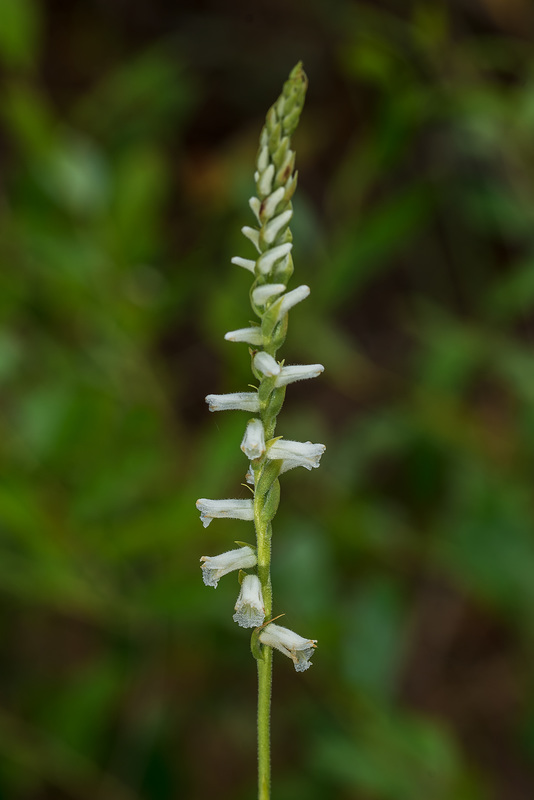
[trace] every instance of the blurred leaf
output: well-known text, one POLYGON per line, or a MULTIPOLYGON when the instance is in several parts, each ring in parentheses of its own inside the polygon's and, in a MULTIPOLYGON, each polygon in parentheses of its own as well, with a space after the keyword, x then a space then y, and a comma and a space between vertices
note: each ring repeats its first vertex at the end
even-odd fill
POLYGON ((0 57, 10 67, 30 67, 36 59, 38 42, 41 24, 38 1, 34 0, 0 0, 0 57))
POLYGON ((426 187, 420 185, 408 189, 392 199, 388 199, 381 207, 366 218, 359 219, 354 229, 346 231, 339 243, 335 246, 334 255, 324 274, 320 287, 321 295, 329 306, 339 301, 349 293, 359 290, 376 275, 379 270, 386 269, 391 265, 390 259, 391 255, 410 240, 426 223, 431 210, 431 201, 426 187))

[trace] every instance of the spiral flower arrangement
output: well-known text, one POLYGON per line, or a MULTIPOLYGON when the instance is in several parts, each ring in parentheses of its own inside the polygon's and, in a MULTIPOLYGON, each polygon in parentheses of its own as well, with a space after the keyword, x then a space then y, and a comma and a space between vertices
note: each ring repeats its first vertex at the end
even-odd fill
POLYGON ((205 527, 215 518, 231 518, 255 522, 256 546, 243 546, 216 556, 203 556, 200 562, 205 585, 216 587, 220 578, 230 572, 239 570, 240 588, 233 619, 241 627, 253 629, 251 647, 258 666, 258 719, 259 799, 270 798, 270 748, 269 729, 273 647, 291 659, 297 672, 307 671, 317 641, 305 638, 272 621, 273 603, 270 571, 272 522, 278 508, 280 493, 279 476, 290 469, 301 466, 309 470, 318 466, 325 448, 323 444, 287 440, 275 434, 276 422, 289 384, 318 376, 324 369, 322 365, 286 365, 275 356, 286 338, 289 311, 310 294, 310 288, 304 284, 288 292, 287 287, 293 271, 291 221, 293 213, 291 200, 296 188, 295 153, 290 147, 290 139, 298 124, 307 88, 307 78, 299 62, 291 72, 280 96, 268 112, 261 134, 255 173, 256 195, 248 201, 258 224, 241 228, 244 236, 252 242, 258 254, 255 259, 233 257, 232 263, 250 272, 254 279, 249 293, 252 309, 260 322, 226 333, 225 340, 249 344, 252 371, 258 385, 255 391, 207 395, 209 411, 242 410, 254 415, 247 423, 240 447, 251 463, 246 478, 253 495, 245 499, 199 499, 196 504, 205 527))

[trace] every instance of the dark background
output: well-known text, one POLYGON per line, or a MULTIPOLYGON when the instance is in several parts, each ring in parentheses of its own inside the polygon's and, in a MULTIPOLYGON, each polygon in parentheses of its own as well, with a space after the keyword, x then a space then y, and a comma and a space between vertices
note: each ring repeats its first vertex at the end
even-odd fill
POLYGON ((277 800, 523 800, 534 796, 534 507, 534 12, 529 0, 218 2, 107 0, 0 0, 1 117, 0 276, 0 797, 12 800, 239 800, 255 796, 255 671, 247 634, 230 620, 238 585, 231 575, 214 591, 201 585, 199 556, 224 551, 252 534, 246 523, 219 520, 204 531, 194 505, 196 497, 241 497, 246 461, 239 450, 246 414, 208 414, 205 393, 244 390, 251 379, 246 346, 224 343, 223 332, 247 325, 249 274, 229 264, 233 255, 252 255, 239 227, 253 222, 248 207, 257 142, 264 116, 296 60, 303 59, 311 84, 295 144, 300 175, 293 226, 296 270, 292 285, 310 284, 312 297, 293 311, 284 355, 289 363, 323 362, 322 378, 290 387, 278 430, 288 438, 326 443, 321 470, 284 475, 273 541, 275 609, 290 628, 320 641, 311 670, 300 676, 276 653, 273 702, 274 796, 277 800))

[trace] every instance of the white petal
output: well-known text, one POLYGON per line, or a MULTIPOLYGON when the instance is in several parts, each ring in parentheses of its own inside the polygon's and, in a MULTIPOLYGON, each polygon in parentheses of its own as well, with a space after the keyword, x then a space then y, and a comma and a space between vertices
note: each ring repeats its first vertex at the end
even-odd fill
MULTIPOLYGON (((285 294, 279 301, 278 318, 279 320, 294 306, 309 296, 310 292, 310 288, 306 285, 302 285, 285 294)), ((261 261, 261 257, 257 262, 261 261)))
POLYGON ((284 187, 279 187, 263 201, 261 212, 262 210, 261 217, 265 220, 269 220, 275 212, 278 205, 284 197, 285 193, 284 187))
POLYGON ((248 226, 241 227, 241 231, 245 237, 251 241, 258 251, 261 252, 259 245, 259 230, 255 228, 248 226))
POLYGON ((228 341, 237 342, 246 342, 253 345, 263 345, 263 336, 260 327, 256 326, 254 327, 239 329, 226 333, 224 338, 228 341))
POLYGON ((292 209, 289 209, 273 218, 264 228, 263 235, 264 240, 267 244, 271 244, 285 225, 291 220, 293 213, 292 209))
POLYGON ((254 367, 263 374, 268 377, 273 377, 279 375, 281 371, 281 367, 271 355, 263 351, 259 351, 254 358, 254 367))
POLYGON ((258 190, 259 194, 265 196, 270 194, 275 171, 275 167, 272 163, 262 172, 258 182, 258 190))
POLYGON ((254 196, 249 199, 249 205, 259 223, 261 222, 259 214, 261 206, 261 202, 258 198, 254 196))
POLYGON ((286 287, 284 284, 265 284, 256 287, 252 292, 252 299, 255 304, 262 307, 270 298, 280 294, 285 291, 286 287))
POLYGON ((287 461, 293 465, 281 470, 286 471, 297 466, 302 466, 307 469, 318 468, 320 460, 326 449, 325 445, 318 443, 293 441, 289 440, 280 439, 275 441, 267 446, 267 457, 271 460, 283 460, 285 465, 287 461))
POLYGON ((295 365, 283 367, 278 376, 275 385, 277 387, 283 386, 298 381, 318 377, 324 370, 324 366, 320 364, 314 364, 310 365, 295 365))
POLYGON ((257 263, 258 270, 263 274, 268 274, 272 269, 276 262, 285 256, 289 254, 293 246, 292 242, 288 242, 272 248, 263 253, 258 260, 257 263))
POLYGON ((240 258, 242 257, 234 257, 230 260, 232 264, 242 267, 253 273, 255 272, 255 261, 250 259, 240 258))
POLYGON ((251 412, 259 412, 260 408, 259 397, 257 392, 236 392, 238 393, 216 394, 208 394, 205 399, 209 406, 209 411, 238 410, 243 410, 251 412))

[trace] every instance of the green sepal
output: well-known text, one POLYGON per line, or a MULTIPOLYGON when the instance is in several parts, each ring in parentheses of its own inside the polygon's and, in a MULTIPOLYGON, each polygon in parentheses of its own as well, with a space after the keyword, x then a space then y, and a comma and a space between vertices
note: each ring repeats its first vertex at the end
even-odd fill
POLYGON ((259 639, 259 634, 262 628, 260 627, 254 630, 251 637, 251 650, 253 657, 257 660, 263 660, 263 647, 259 639))
MULTIPOLYGON (((273 185, 273 189, 279 188, 287 183, 294 169, 296 156, 295 152, 291 150, 291 155, 280 166, 276 172, 273 185)), ((284 195, 284 202, 287 202, 287 199, 284 195)))
POLYGON ((249 547, 256 552, 256 544, 251 544, 247 542, 245 542, 234 540, 234 543, 241 547, 249 547))
POLYGON ((274 104, 268 111, 266 115, 265 126, 262 132, 262 136, 260 140, 263 146, 268 145, 270 136, 274 128, 278 123, 278 115, 274 104), (265 131, 266 131, 266 135, 263 135, 265 131))
POLYGON ((260 403, 260 407, 266 408, 271 394, 275 388, 276 376, 270 377, 263 376, 258 390, 258 394, 260 403))
POLYGON ((274 154, 279 147, 281 142, 282 136, 282 126, 279 121, 271 130, 269 139, 268 148, 272 159, 272 154, 274 154))
POLYGON ((241 569, 240 569, 238 573, 238 582, 241 587, 244 577, 246 577, 248 573, 245 571, 241 569))
POLYGON ((265 411, 265 418, 269 420, 274 419, 278 416, 285 398, 286 386, 273 389, 268 404, 265 411))
MULTIPOLYGON (((270 523, 276 514, 279 505, 280 497, 280 485, 277 477, 267 492, 262 505, 260 514, 261 514, 262 523, 270 523)), ((281 463, 279 460, 279 468, 281 467, 281 463)))
MULTIPOLYGON (((290 252, 286 267, 282 267, 283 261, 278 262, 279 266, 275 265, 273 273, 273 281, 281 283, 287 286, 294 270, 292 254, 290 252)), ((269 308, 271 308, 279 298, 275 298, 269 308)))
POLYGON ((264 340, 272 343, 274 330, 278 322, 278 316, 281 300, 279 297, 265 312, 262 317, 261 328, 264 340))
POLYGON ((284 160, 289 149, 290 142, 289 137, 285 136, 281 141, 279 146, 276 151, 272 155, 272 160, 275 166, 276 170, 278 170, 282 164, 284 160))
POLYGON ((282 464, 282 460, 267 460, 264 465, 257 482, 255 495, 262 503, 274 482, 277 480, 282 464))
POLYGON ((298 182, 298 170, 294 172, 291 180, 288 181, 284 198, 284 202, 289 202, 292 198, 296 190, 298 182))

